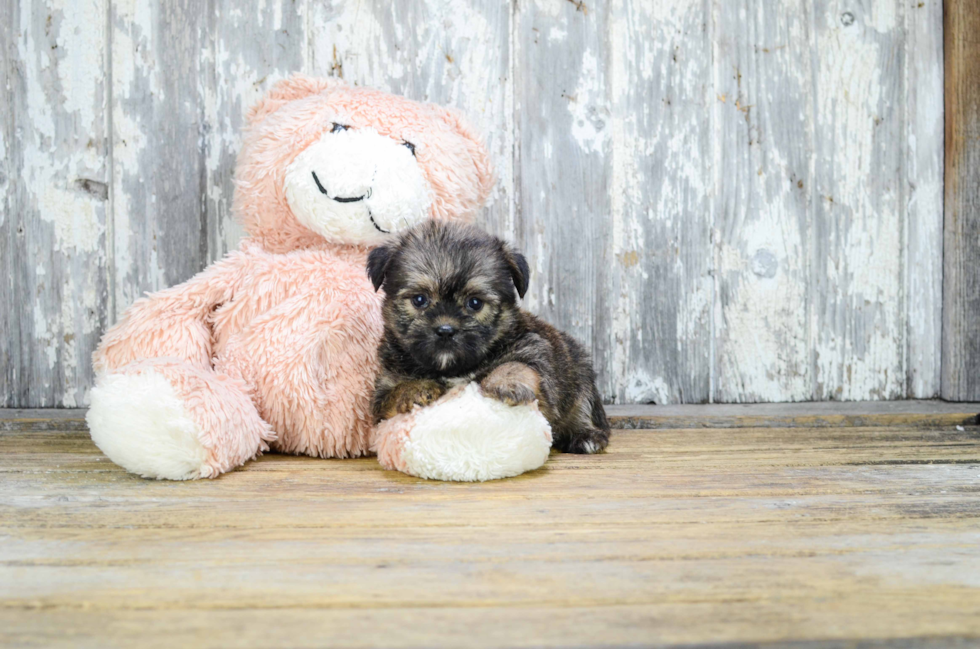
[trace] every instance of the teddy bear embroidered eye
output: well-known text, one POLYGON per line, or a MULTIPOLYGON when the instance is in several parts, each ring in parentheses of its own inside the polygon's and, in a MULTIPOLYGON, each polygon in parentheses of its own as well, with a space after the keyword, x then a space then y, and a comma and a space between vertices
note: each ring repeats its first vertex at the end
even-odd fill
POLYGON ((131 472, 152 478, 187 479, 218 476, 266 450, 323 457, 355 457, 368 453, 372 419, 368 408, 377 366, 377 347, 382 329, 380 298, 364 271, 369 248, 424 219, 469 219, 485 200, 493 183, 487 150, 457 114, 445 108, 331 80, 298 76, 279 83, 250 112, 236 171, 235 213, 249 234, 240 247, 183 284, 137 300, 105 335, 93 357, 98 376, 87 418, 93 440, 108 457, 131 472))

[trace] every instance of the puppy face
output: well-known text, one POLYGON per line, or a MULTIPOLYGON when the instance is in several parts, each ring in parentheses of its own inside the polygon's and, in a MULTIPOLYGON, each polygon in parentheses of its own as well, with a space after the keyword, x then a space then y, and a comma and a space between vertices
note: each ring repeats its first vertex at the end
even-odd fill
POLYGON ((445 376, 459 376, 472 371, 480 365, 497 342, 507 335, 515 323, 517 309, 515 291, 522 297, 527 290, 529 271, 526 260, 502 241, 472 226, 428 221, 406 232, 395 243, 377 248, 369 255, 368 272, 376 289, 385 286, 386 298, 383 310, 387 337, 425 372, 445 376))

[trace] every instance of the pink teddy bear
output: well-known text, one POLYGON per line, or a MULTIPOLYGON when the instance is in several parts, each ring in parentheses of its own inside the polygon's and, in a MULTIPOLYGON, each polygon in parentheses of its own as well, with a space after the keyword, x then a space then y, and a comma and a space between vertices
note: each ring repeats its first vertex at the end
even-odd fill
POLYGON ((105 335, 93 357, 98 376, 87 418, 94 443, 114 462, 144 477, 179 479, 215 477, 268 450, 321 457, 356 457, 368 453, 372 421, 368 407, 377 365, 376 350, 382 330, 380 299, 364 271, 368 251, 385 238, 426 218, 467 219, 484 203, 494 180, 486 147, 452 110, 332 80, 297 76, 276 85, 251 111, 237 165, 234 210, 249 234, 240 247, 183 284, 137 300, 105 335))

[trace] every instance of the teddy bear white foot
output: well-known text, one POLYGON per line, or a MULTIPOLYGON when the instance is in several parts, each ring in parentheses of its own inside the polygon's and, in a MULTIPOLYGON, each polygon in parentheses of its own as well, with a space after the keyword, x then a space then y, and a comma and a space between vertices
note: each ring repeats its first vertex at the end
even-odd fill
POLYGON ((216 477, 268 450, 268 443, 277 437, 270 426, 262 420, 240 382, 228 376, 171 359, 156 359, 135 362, 100 378, 91 394, 91 406, 86 417, 93 441, 114 462, 131 472, 149 478, 179 480, 216 477))
POLYGON ((534 404, 511 406, 482 395, 476 382, 451 391, 429 406, 416 408, 410 413, 396 416, 383 422, 375 429, 372 448, 385 468, 398 470, 417 477, 453 481, 483 481, 515 476, 542 466, 549 456, 552 440, 550 425, 534 404))
POLYGON ((207 472, 208 451, 200 441, 201 431, 185 410, 184 405, 171 384, 163 375, 152 370, 137 374, 111 374, 103 377, 91 393, 91 406, 86 417, 93 441, 112 461, 131 472, 147 478, 182 480, 200 478, 207 472))

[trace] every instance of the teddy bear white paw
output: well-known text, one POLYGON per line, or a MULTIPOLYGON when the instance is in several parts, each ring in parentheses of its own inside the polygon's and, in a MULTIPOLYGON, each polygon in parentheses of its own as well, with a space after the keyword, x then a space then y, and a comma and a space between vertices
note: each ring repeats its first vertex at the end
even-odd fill
POLYGON ((187 414, 182 401, 168 380, 160 373, 146 370, 138 374, 110 374, 102 377, 91 393, 91 406, 86 417, 93 441, 112 461, 131 472, 147 478, 182 480, 206 477, 210 472, 207 465, 208 451, 201 443, 199 427, 187 414))
POLYGON ((463 388, 452 391, 433 404, 383 422, 376 431, 379 460, 385 468, 396 469, 417 477, 451 481, 483 481, 511 477, 539 468, 548 459, 552 441, 551 428, 535 403, 513 407, 482 395, 477 383, 471 383, 463 388))

